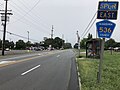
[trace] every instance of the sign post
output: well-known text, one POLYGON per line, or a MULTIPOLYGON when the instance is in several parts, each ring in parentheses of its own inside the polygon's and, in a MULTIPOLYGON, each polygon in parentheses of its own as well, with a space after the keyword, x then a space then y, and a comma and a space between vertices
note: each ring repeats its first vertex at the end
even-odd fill
POLYGON ((103 59, 104 48, 105 38, 110 38, 116 25, 116 24, 110 21, 107 20, 109 19, 114 20, 118 19, 117 18, 118 4, 120 3, 113 1, 108 1, 104 2, 106 1, 103 1, 99 2, 97 17, 97 19, 106 19, 102 21, 96 23, 98 33, 98 37, 100 38, 104 38, 103 39, 101 43, 101 50, 100 54, 101 52, 100 56, 99 67, 98 66, 99 70, 98 68, 97 78, 99 84, 101 80, 102 67, 103 59))

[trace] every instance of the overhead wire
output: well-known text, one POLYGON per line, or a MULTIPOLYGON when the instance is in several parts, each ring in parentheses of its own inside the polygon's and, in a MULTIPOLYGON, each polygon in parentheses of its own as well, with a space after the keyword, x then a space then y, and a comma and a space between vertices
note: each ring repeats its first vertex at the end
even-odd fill
MULTIPOLYGON (((42 20, 41 19, 41 18, 38 12, 34 12, 37 14, 33 14, 37 17, 36 18, 43 22, 42 25, 43 25, 48 28, 48 27, 47 23, 42 20)), ((25 3, 25 0, 23 4, 22 0, 21 2, 21 0, 18 0, 25 8, 29 10, 29 9, 24 3, 25 3)))
POLYGON ((0 3, 0 6, 4 5, 0 3))
MULTIPOLYGON (((5 31, 11 35, 13 35, 24 39, 28 39, 28 38, 14 33, 7 31, 5 31)), ((31 41, 39 41, 34 39, 33 39, 29 38, 31 41)), ((3 31, 4 30, 0 30, 2 33, 3 31)))
MULTIPOLYGON (((35 17, 34 17, 35 22, 38 21, 38 19, 40 24, 39 25, 42 25, 43 27, 50 30, 50 28, 48 28, 48 26, 51 26, 46 24, 46 23, 41 20, 41 18, 39 17, 39 15, 36 11, 36 14, 34 14, 35 17), (40 22, 41 22, 41 23, 40 22), (42 23, 43 22, 43 23, 42 23)), ((24 4, 25 2, 24 3, 21 0, 18 0, 24 7, 29 10, 29 8, 26 6, 27 4, 24 4)), ((29 14, 31 16, 31 18, 33 18, 31 14, 29 14)), ((58 31, 56 31, 57 33, 58 31)), ((24 10, 25 11, 25 10, 24 10)), ((24 15, 23 15, 24 16, 24 15)))
MULTIPOLYGON (((38 28, 37 30, 41 32, 44 32, 48 33, 48 31, 47 31, 41 27, 40 27, 36 21, 36 23, 32 23, 34 22, 30 20, 32 19, 23 18, 25 19, 19 20, 20 21, 25 20, 26 22, 26 20, 32 24, 32 26, 33 24, 35 28, 38 27, 42 29, 42 31, 40 31, 38 28)), ((16 9, 16 7, 12 5, 11 6, 15 8, 13 9, 15 9, 20 12, 21 12, 17 7, 16 9)), ((19 14, 21 17, 23 15, 20 15, 21 14, 21 13, 20 14, 18 13, 14 11, 15 13, 19 14)), ((34 19, 34 21, 35 21, 35 20, 34 19)), ((16 22, 16 21, 15 20, 15 22, 16 22)), ((13 21, 13 23, 14 23, 14 22, 13 21)))
POLYGON ((89 31, 96 20, 95 15, 96 16, 97 12, 96 11, 86 28, 85 28, 84 32, 82 34, 81 38, 84 38, 89 31), (91 23, 92 23, 92 26, 91 23), (95 19, 94 18, 95 18, 95 19), (94 21, 93 21, 94 20, 94 21), (92 22, 93 22, 93 23, 92 22))
POLYGON ((84 34, 83 39, 85 37, 90 30, 94 24, 96 20, 97 19, 95 19, 88 29, 86 33, 84 34))
MULTIPOLYGON (((26 10, 22 9, 25 13, 24 15, 23 14, 21 18, 17 19, 15 22, 17 21, 23 20, 23 18, 25 19, 24 17, 28 15, 30 17, 30 21, 31 19, 34 20, 34 22, 36 22, 36 24, 38 24, 39 27, 40 27, 40 24, 39 24, 40 22, 38 23, 37 21, 38 21, 38 19, 33 18, 33 16, 31 16, 31 14, 29 14, 34 8, 33 7, 35 7, 37 4, 34 5, 30 10, 28 10, 27 13, 26 10), (29 14, 29 15, 28 14, 29 14)), ((20 8, 20 10, 19 10, 20 12, 22 11, 20 11, 21 10, 21 7, 14 2, 11 2, 18 7, 17 8, 20 8)), ((43 29, 44 28, 44 31, 46 31, 47 33, 49 32, 47 30, 45 30, 46 27, 41 27, 43 29)), ((16 7, 12 5, 16 9, 16 7)), ((40 1, 40 0, 39 0, 40 1)), ((37 2, 38 3, 38 2, 37 2)), ((18 9, 17 9, 18 10, 18 9)), ((28 17, 27 17, 28 18, 28 17)), ((48 28, 47 29, 48 29, 48 28)))

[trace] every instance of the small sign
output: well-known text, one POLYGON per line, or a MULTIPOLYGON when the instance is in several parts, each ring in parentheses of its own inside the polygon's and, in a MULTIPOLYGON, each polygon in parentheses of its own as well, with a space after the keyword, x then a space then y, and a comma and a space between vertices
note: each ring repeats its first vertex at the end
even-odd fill
POLYGON ((113 11, 111 10, 117 11, 118 9, 118 2, 116 1, 101 1, 103 2, 99 2, 98 10, 108 10, 113 11))
POLYGON ((116 24, 107 20, 104 20, 96 23, 98 33, 98 37, 103 38, 110 38, 116 25, 116 24))
POLYGON ((97 15, 97 19, 107 19, 116 20, 117 18, 117 11, 98 11, 97 15))

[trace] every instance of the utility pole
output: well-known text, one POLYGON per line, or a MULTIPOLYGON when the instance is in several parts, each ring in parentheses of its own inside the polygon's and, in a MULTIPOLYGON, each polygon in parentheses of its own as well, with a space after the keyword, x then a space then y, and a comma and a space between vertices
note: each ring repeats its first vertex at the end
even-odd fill
POLYGON ((62 34, 62 50, 64 47, 64 34, 62 34))
POLYGON ((78 33, 78 30, 77 32, 77 36, 78 42, 77 40, 78 45, 79 55, 80 58, 80 37, 78 33))
POLYGON ((29 31, 27 31, 28 35, 28 44, 29 42, 29 31))
POLYGON ((52 24, 51 36, 51 40, 53 38, 53 34, 54 26, 52 24))
POLYGON ((9 20, 9 16, 6 15, 14 15, 11 13, 7 13, 7 11, 11 11, 10 12, 13 10, 7 10, 7 8, 8 0, 4 0, 6 1, 5 4, 5 10, 0 10, 1 11, 2 11, 0 14, 2 15, 1 18, 2 24, 4 28, 3 32, 3 36, 2 47, 2 55, 4 56, 5 47, 5 43, 6 29, 6 25, 9 20))
POLYGON ((2 51, 2 55, 4 55, 5 45, 5 40, 6 32, 6 28, 7 16, 7 1, 9 0, 6 0, 5 9, 5 18, 4 29, 3 38, 2 51))

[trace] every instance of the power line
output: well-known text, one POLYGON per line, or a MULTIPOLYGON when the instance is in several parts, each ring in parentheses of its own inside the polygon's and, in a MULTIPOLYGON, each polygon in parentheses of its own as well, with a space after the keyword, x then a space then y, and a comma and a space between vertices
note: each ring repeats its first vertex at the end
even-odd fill
MULTIPOLYGON (((38 21, 37 23, 38 19, 39 21, 40 22, 41 20, 38 14, 34 14, 35 18, 32 17, 30 13, 29 16, 30 17, 38 24, 38 21)), ((46 32, 45 28, 48 29, 49 29, 45 23, 42 23, 38 25, 40 25, 44 26, 44 29, 46 32)), ((23 6, 29 10, 27 6, 26 5, 28 4, 24 4, 25 2, 24 3, 19 0, 18 0, 23 6)), ((15 5, 19 7, 18 5, 14 3, 15 5)), ((20 20, 18 21, 21 21, 21 17, 20 20)), ((26 10, 23 11, 26 12, 26 10)), ((23 14, 22 17, 24 16, 23 14)), ((20 8, 21 10, 21 7, 20 8)), ((47 32, 48 34, 48 31, 47 32)), ((57 31, 56 30, 56 32, 57 32, 57 31)))
MULTIPOLYGON (((91 28, 89 28, 91 23, 91 24, 94 18, 96 19, 95 16, 96 16, 97 12, 95 12, 95 13, 90 21, 87 27, 86 28, 83 33, 83 32, 81 37, 84 37, 87 33, 85 34, 86 31, 88 32, 89 31, 89 29, 91 29, 91 28), (89 28, 89 29, 88 28, 89 28), (88 30, 88 31, 87 30, 88 30)), ((93 23, 93 24, 95 24, 93 23)))
MULTIPOLYGON (((43 31, 45 32, 46 31, 47 34, 49 32, 47 31, 46 30, 39 26, 40 25, 36 22, 37 23, 33 23, 33 20, 32 22, 30 18, 29 20, 26 18, 23 19, 18 21, 20 22, 21 21, 22 23, 22 20, 25 20, 25 25, 26 23, 26 21, 32 24, 32 26, 33 24, 36 29, 38 27, 44 30, 41 31, 45 30, 43 31)), ((16 10, 21 11, 15 7, 12 5, 16 10)), ((21 16, 23 16, 18 13, 14 11, 16 13, 20 15, 21 16)), ((12 24, 16 22, 15 20, 12 24)), ((38 28, 37 30, 41 32, 38 28)), ((18 20, 17 17, 16 19, 18 20)), ((31 26, 31 25, 30 24, 30 26, 31 26)))
MULTIPOLYGON (((24 17, 19 18, 19 19, 23 18, 29 14, 39 3, 41 0, 39 0, 30 10, 29 9, 27 13, 24 9, 23 9, 26 13, 22 16, 24 17)), ((17 5, 17 4, 12 1, 12 3, 13 3, 21 9, 21 7, 17 5)))
MULTIPOLYGON (((47 24, 41 20, 41 16, 40 18, 37 12, 35 13, 37 14, 34 14, 36 20, 39 20, 39 22, 42 21, 41 23, 42 25, 43 26, 47 29, 49 29, 47 24), (42 22, 43 22, 43 23, 42 24, 42 22)), ((26 6, 27 4, 26 5, 24 1, 24 3, 20 0, 18 0, 25 8, 29 10, 30 9, 26 6)), ((30 13, 29 15, 32 17, 30 13)), ((24 9, 24 11, 25 11, 25 10, 24 9)), ((57 32, 57 31, 56 30, 56 32, 57 32)))
MULTIPOLYGON (((24 39, 28 39, 28 37, 25 37, 11 32, 7 31, 6 31, 8 34, 16 36, 24 39)), ((39 41, 34 39, 29 38, 29 40, 34 41, 39 41)), ((2 33, 3 31, 4 30, 0 30, 2 33)))
MULTIPOLYGON (((41 19, 41 17, 40 17, 38 12, 35 13, 37 14, 33 14, 36 16, 37 20, 39 19, 39 21, 42 21, 43 23, 41 24, 45 26, 44 27, 48 28, 48 24, 47 26, 46 22, 43 22, 41 19)), ((18 0, 25 8, 29 10, 29 8, 24 4, 25 2, 24 3, 20 0, 18 0)))
MULTIPOLYGON (((30 14, 29 13, 33 10, 38 3, 38 2, 30 9, 29 9, 26 7, 28 9, 27 13, 26 10, 22 9, 25 13, 26 14, 22 15, 22 17, 15 21, 17 21, 22 19, 29 14, 29 17, 30 17, 38 24, 37 20, 38 21, 38 18, 40 22, 41 21, 40 18, 35 15, 37 18, 37 19, 33 18, 34 17, 30 14)), ((21 7, 15 3, 13 1, 13 4, 14 4, 19 8, 20 8, 21 11, 21 7)), ((46 28, 45 24, 44 27, 46 28)), ((39 1, 40 3, 40 0, 39 1)), ((21 1, 21 3, 22 3, 22 2, 21 1)), ((24 4, 24 6, 25 6, 25 5, 24 4)), ((43 23, 42 24, 43 26, 43 23)), ((39 23, 39 25, 40 25, 40 24, 39 23)), ((48 27, 47 28, 48 30, 48 27)), ((48 31, 47 30, 47 32, 48 32, 48 31)), ((12 5, 12 6, 13 6, 13 5, 12 5)))
MULTIPOLYGON (((35 19, 33 19, 33 17, 30 15, 29 16, 31 17, 29 20, 26 20, 29 21, 31 23, 36 26, 41 28, 48 33, 48 31, 47 30, 43 29, 44 28, 39 26, 40 24, 37 22, 38 19, 35 20, 35 19), (33 23, 33 20, 36 22, 36 24, 35 23, 33 23), (31 21, 32 18, 33 20, 31 21)), ((18 6, 17 8, 11 4, 11 6, 13 6, 17 11, 21 12, 18 8, 22 9, 17 4, 14 3, 15 5, 18 6)), ((21 18, 17 19, 17 21, 20 21, 26 19, 29 17, 25 18, 23 17, 25 14, 20 16, 22 16, 22 19, 21 18), (23 19, 24 18, 24 19, 23 19)), ((28 13, 23 9, 25 13, 28 13)), ((16 21, 12 23, 15 23, 16 21)), ((23 12, 22 12, 23 13, 23 12)), ((20 15, 20 14, 19 14, 20 15)))
POLYGON ((4 5, 0 3, 0 6, 4 5))
POLYGON ((86 33, 85 33, 83 37, 85 37, 89 31, 92 27, 96 20, 96 18, 88 29, 86 33))

